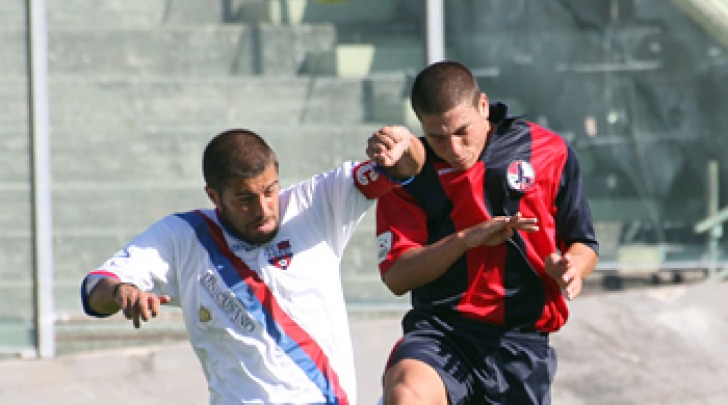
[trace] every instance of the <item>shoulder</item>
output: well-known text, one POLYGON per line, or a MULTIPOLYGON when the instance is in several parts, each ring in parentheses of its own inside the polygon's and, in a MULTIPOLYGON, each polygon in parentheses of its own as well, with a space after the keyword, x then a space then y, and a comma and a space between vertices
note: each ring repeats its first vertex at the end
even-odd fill
POLYGON ((335 167, 326 171, 320 172, 306 179, 300 181, 286 188, 281 192, 292 192, 299 189, 311 189, 337 183, 346 183, 352 178, 354 169, 358 163, 353 161, 346 161, 335 167))
POLYGON ((338 198, 347 191, 354 190, 353 171, 357 162, 347 161, 330 170, 318 173, 306 179, 297 182, 281 190, 280 196, 281 208, 283 209, 291 205, 302 207, 310 206, 316 203, 321 203, 334 198, 338 198))
POLYGON ((542 154, 559 155, 567 156, 571 147, 567 139, 562 134, 538 124, 529 121, 522 120, 518 124, 528 136, 533 151, 537 151, 542 154))
POLYGON ((519 136, 530 139, 530 141, 545 141, 568 146, 565 137, 553 130, 529 120, 522 115, 511 115, 506 105, 500 102, 491 104, 490 110, 491 116, 490 121, 495 128, 494 132, 495 138, 508 138, 512 139, 519 136))

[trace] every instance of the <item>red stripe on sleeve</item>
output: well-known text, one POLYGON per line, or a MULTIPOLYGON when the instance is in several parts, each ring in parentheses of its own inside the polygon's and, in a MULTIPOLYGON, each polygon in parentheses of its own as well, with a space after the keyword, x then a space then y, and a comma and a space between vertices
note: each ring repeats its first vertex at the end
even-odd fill
POLYGON ((376 211, 376 232, 378 239, 378 253, 380 274, 383 277, 402 253, 413 247, 420 247, 426 244, 428 237, 426 214, 412 199, 404 190, 396 189, 378 199, 376 211))
POLYGON ((117 279, 118 280, 120 279, 118 275, 109 271, 105 270, 97 270, 89 273, 89 276, 100 276, 117 279))
POLYGON ((372 161, 367 161, 357 165, 353 170, 355 186, 369 199, 375 199, 385 194, 397 186, 397 183, 393 182, 385 175, 376 170, 377 164, 372 161))

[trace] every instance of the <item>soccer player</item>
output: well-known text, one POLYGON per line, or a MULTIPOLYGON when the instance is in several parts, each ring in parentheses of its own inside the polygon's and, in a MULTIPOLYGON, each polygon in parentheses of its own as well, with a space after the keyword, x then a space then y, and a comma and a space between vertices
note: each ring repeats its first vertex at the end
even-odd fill
POLYGON ((249 130, 229 130, 214 137, 205 148, 202 161, 206 192, 215 208, 171 214, 149 227, 83 280, 81 291, 83 308, 90 316, 105 317, 120 311, 137 327, 159 313, 161 303, 180 305, 189 339, 208 381, 211 404, 253 403, 260 404, 350 404, 356 403, 356 378, 340 274, 341 258, 355 228, 375 199, 418 173, 425 159, 422 143, 403 127, 386 127, 369 137, 366 151, 371 160, 358 164, 347 161, 334 169, 281 190, 277 155, 260 136, 249 130))
POLYGON ((393 349, 384 374, 384 398, 386 404, 550 404, 550 387, 556 368, 556 356, 547 336, 562 327, 569 316, 566 300, 579 296, 584 278, 597 266, 598 246, 575 152, 561 136, 543 127, 509 115, 505 104, 491 104, 468 68, 455 61, 441 61, 426 67, 414 80, 410 101, 423 129, 427 156, 425 166, 412 182, 382 197, 377 204, 377 229, 381 277, 390 290, 398 295, 411 292, 412 308, 402 320, 404 336, 393 349))

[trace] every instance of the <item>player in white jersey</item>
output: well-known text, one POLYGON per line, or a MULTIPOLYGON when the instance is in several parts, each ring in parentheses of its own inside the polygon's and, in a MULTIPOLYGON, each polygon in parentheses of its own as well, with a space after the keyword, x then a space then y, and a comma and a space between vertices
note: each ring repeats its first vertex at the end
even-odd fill
POLYGON ((346 311, 341 284, 340 267, 343 252, 356 227, 375 198, 416 174, 424 163, 424 150, 419 140, 400 127, 387 127, 371 135, 366 146, 370 160, 360 164, 350 162, 280 191, 277 156, 261 137, 249 130, 228 130, 209 141, 203 156, 205 190, 216 207, 169 215, 151 226, 84 279, 81 290, 83 306, 88 315, 106 317, 120 310, 137 327, 157 315, 161 304, 171 303, 181 306, 189 340, 200 361, 208 383, 211 404, 253 403, 260 404, 352 404, 356 402, 356 379, 346 311))

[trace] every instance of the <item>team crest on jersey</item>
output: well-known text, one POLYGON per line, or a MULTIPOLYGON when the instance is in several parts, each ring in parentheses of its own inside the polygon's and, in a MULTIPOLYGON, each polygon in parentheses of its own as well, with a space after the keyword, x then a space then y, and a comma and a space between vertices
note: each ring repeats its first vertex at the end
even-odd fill
POLYGON ((393 236, 391 231, 385 231, 385 232, 377 236, 378 246, 378 259, 379 263, 385 260, 392 247, 393 236))
POLYGON ((517 160, 511 162, 507 168, 506 177, 508 185, 512 190, 523 192, 532 186, 535 182, 535 172, 532 165, 528 162, 523 160, 517 160))
POLYGON ((284 240, 272 245, 266 247, 266 254, 269 263, 280 269, 285 270, 289 267, 293 256, 291 245, 289 240, 284 240))
POLYGON ((372 182, 378 181, 379 175, 376 170, 376 162, 367 162, 361 164, 355 168, 355 177, 359 185, 366 186, 372 182))

